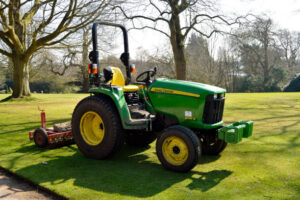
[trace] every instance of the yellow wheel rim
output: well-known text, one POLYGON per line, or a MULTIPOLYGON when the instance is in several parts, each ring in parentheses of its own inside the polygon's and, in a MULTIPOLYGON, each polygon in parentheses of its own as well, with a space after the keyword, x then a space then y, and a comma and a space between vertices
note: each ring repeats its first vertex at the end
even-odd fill
POLYGON ((178 166, 184 164, 188 158, 188 156, 189 154, 187 145, 184 140, 176 136, 169 136, 171 137, 167 137, 163 142, 162 148, 162 152, 164 157, 170 164, 178 166))
POLYGON ((101 143, 104 137, 105 133, 105 127, 102 119, 97 113, 92 111, 89 111, 85 113, 84 114, 81 118, 80 123, 80 131, 83 138, 86 143, 93 146, 97 145, 101 143))

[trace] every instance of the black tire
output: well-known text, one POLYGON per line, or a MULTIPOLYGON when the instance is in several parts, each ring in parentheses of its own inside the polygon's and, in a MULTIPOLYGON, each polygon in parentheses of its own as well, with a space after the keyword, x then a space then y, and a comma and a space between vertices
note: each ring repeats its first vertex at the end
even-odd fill
POLYGON ((86 98, 79 102, 75 109, 73 113, 72 120, 72 132, 75 142, 82 153, 86 156, 90 158, 97 159, 105 159, 114 155, 118 151, 119 151, 124 142, 124 136, 119 115, 118 112, 112 104, 110 100, 104 97, 91 96, 86 98), (80 124, 82 116, 88 112, 94 112, 98 114, 102 119, 105 129, 104 136, 102 140, 99 144, 95 145, 91 145, 86 142, 81 134, 80 128, 80 124))
POLYGON ((203 154, 210 155, 218 155, 226 148, 227 144, 225 141, 218 139, 217 135, 212 136, 214 137, 208 136, 200 139, 202 144, 202 150, 203 154))
POLYGON ((152 143, 157 137, 156 133, 152 132, 141 131, 137 131, 131 130, 133 131, 128 131, 125 135, 125 141, 127 145, 133 146, 144 147, 152 143))
POLYGON ((34 131, 33 138, 36 146, 40 148, 44 148, 48 146, 48 137, 46 131, 42 128, 38 128, 34 131))
MULTIPOLYGON (((201 156, 201 144, 198 139, 198 138, 195 133, 191 130, 185 127, 179 125, 175 125, 165 129, 157 140, 156 147, 157 156, 162 164, 166 169, 178 172, 187 172, 193 168, 198 162, 201 156), (184 163, 180 164, 175 164, 168 161, 167 159, 166 153, 164 156, 163 149, 163 145, 166 139, 167 139, 173 136, 179 138, 183 141, 186 146, 188 151, 187 158, 182 161, 184 163)), ((175 146, 172 147, 174 154, 180 154, 180 148, 175 146), (176 149, 178 153, 175 152, 176 149)), ((170 142, 166 144, 169 146, 170 142)))

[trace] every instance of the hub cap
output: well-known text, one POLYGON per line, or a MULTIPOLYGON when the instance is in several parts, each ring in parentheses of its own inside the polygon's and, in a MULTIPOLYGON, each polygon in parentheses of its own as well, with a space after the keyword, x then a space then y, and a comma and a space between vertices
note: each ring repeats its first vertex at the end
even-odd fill
POLYGON ((43 144, 43 137, 41 133, 39 132, 37 132, 36 135, 36 142, 41 145, 43 144))
POLYGON ((81 117, 80 124, 80 129, 81 135, 86 143, 93 146, 97 145, 101 143, 104 137, 105 133, 105 127, 102 119, 96 112, 90 111, 88 112, 87 112, 81 117))
POLYGON ((179 165, 181 165, 185 163, 188 157, 188 153, 189 154, 187 145, 184 140, 176 136, 170 136, 165 139, 162 146, 162 152, 164 157, 170 164, 178 166, 179 165))

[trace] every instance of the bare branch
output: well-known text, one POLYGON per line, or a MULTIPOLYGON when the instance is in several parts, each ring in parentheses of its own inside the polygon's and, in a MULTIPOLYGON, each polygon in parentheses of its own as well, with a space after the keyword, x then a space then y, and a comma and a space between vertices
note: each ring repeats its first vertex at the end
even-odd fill
MULTIPOLYGON (((195 16, 192 21, 193 21, 189 26, 185 27, 184 27, 180 30, 186 30, 184 34, 183 34, 185 39, 186 38, 190 31, 195 29, 194 27, 198 24, 205 21, 206 20, 211 20, 218 19, 223 22, 227 25, 229 26, 240 23, 239 19, 245 18, 248 16, 243 16, 237 17, 234 21, 230 22, 230 21, 225 19, 224 16, 218 15, 211 16, 207 14, 199 14, 195 16), (203 19, 199 22, 197 18, 204 17, 207 19, 203 19)), ((201 33, 203 34, 200 35, 208 36, 212 34, 205 34, 204 35, 202 31, 201 33)), ((214 31, 217 32, 219 31, 214 31)), ((198 30, 197 32, 199 32, 198 30)))
POLYGON ((12 57, 12 54, 2 49, 0 49, 0 53, 8 57, 12 57))
POLYGON ((162 17, 153 18, 142 15, 128 16, 124 10, 121 8, 123 7, 117 6, 114 8, 119 8, 125 17, 126 18, 131 20, 138 19, 144 19, 152 22, 163 21, 167 23, 168 23, 170 22, 166 19, 162 17))
POLYGON ((215 33, 225 33, 222 31, 218 30, 214 30, 212 31, 208 34, 203 32, 199 30, 194 27, 193 30, 203 36, 207 38, 209 38, 215 33))
POLYGON ((13 48, 14 48, 13 44, 11 42, 5 35, 8 35, 6 33, 0 30, 0 39, 8 46, 12 49, 13 48))
POLYGON ((158 32, 163 34, 169 38, 170 38, 170 35, 167 33, 161 30, 155 28, 155 27, 148 26, 145 26, 141 27, 134 27, 127 30, 134 30, 132 29, 140 30, 147 29, 151 29, 158 32))

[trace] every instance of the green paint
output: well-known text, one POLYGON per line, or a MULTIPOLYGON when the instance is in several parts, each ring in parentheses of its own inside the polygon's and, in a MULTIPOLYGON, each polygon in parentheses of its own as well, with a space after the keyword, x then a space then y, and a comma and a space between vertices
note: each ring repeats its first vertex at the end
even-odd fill
POLYGON ((179 90, 184 92, 188 92, 202 95, 203 94, 214 94, 225 93, 226 91, 227 90, 214 86, 205 84, 194 82, 178 80, 162 78, 157 78, 153 83, 150 88, 154 87, 158 87, 170 89, 179 90))
POLYGON ((218 138, 225 141, 225 142, 230 143, 236 144, 242 140, 242 138, 247 138, 251 136, 252 134, 253 126, 253 122, 251 121, 246 122, 242 121, 240 121, 227 126, 222 128, 218 130, 218 138))
MULTIPOLYGON (((159 113, 174 117, 178 120, 179 124, 194 129, 212 129, 221 127, 224 124, 223 121, 213 124, 207 124, 203 123, 203 114, 207 95, 225 93, 226 90, 218 87, 194 82, 176 80, 161 78, 157 78, 148 89, 145 86, 138 91, 140 98, 144 100, 146 108, 151 114, 159 113), (186 116, 186 112, 191 113, 191 116, 186 116)), ((114 87, 112 88, 100 86, 101 87, 90 89, 89 93, 107 95, 113 101, 117 108, 121 118, 123 129, 134 129, 136 126, 124 123, 131 120, 130 112, 125 99, 123 91, 121 87, 114 87)), ((248 131, 249 137, 252 133, 252 128, 245 128, 243 122, 238 122, 222 129, 219 133, 219 138, 230 143, 236 143, 241 141, 244 132, 248 131)))
POLYGON ((191 128, 204 129, 209 129, 216 128, 222 126, 223 122, 222 121, 215 124, 204 124, 202 121, 205 103, 206 95, 213 94, 224 93, 227 91, 224 89, 209 85, 194 82, 175 80, 160 78, 155 80, 152 84, 149 89, 149 97, 152 104, 154 108, 155 112, 164 114, 175 117, 181 125, 191 128), (153 92, 150 90, 153 88, 162 88, 185 92, 193 94, 197 94, 201 96, 199 97, 187 96, 183 95, 163 93, 153 92), (185 114, 186 110, 192 112, 192 116, 191 119, 186 119, 185 114))
POLYGON ((130 126, 125 123, 126 121, 130 121, 131 119, 131 117, 129 109, 125 100, 124 94, 122 88, 118 87, 110 88, 103 87, 100 87, 96 88, 92 88, 88 91, 91 93, 95 94, 96 95, 98 94, 102 94, 106 95, 111 98, 111 99, 115 104, 119 113, 122 123, 123 128, 126 129, 133 129, 134 127, 135 126, 130 126))

